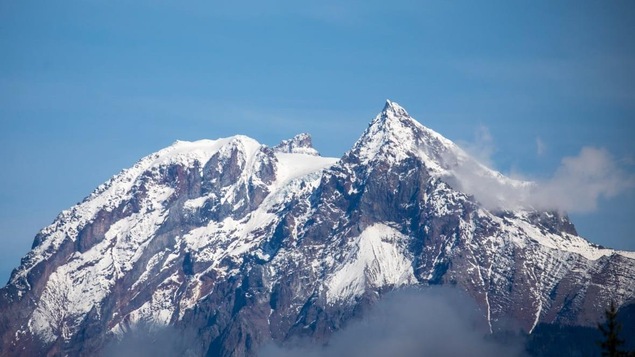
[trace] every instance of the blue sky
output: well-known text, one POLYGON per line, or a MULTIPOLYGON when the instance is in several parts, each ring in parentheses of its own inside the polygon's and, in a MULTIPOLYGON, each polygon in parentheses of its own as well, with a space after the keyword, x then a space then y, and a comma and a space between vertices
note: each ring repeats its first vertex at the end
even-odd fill
MULTIPOLYGON (((106 1, 94 0, 47 2, 0 0, 0 152, 4 161, 0 184, 0 280, 5 280, 29 248, 37 231, 108 178, 148 154, 176 141, 246 134, 269 146, 300 132, 310 132, 323 155, 340 156, 353 144, 388 97, 400 103, 420 122, 477 153, 503 173, 539 180, 557 176, 564 157, 580 157, 582 148, 594 148, 606 154, 618 180, 630 180, 635 174, 635 1, 534 1, 530 2, 412 1, 237 1, 230 4, 212 1, 106 1)), ((635 251, 635 194, 631 185, 621 185, 610 194, 599 194, 594 208, 570 215, 581 234, 592 242, 635 251)))

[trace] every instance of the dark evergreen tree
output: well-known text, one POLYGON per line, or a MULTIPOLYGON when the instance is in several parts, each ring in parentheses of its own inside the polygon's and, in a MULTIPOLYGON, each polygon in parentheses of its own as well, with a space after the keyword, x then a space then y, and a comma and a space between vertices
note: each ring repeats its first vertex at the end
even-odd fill
POLYGON ((628 356, 627 352, 620 349, 620 347, 624 344, 624 340, 619 338, 619 336, 622 326, 617 320, 617 308, 612 300, 609 307, 605 312, 606 320, 604 324, 598 324, 598 327, 605 339, 600 344, 602 351, 602 356, 613 357, 624 356, 628 356))

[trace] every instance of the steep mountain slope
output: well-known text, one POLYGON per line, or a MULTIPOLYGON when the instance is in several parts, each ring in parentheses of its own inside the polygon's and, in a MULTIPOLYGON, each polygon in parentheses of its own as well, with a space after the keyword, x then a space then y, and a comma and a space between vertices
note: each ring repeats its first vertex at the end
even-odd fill
POLYGON ((403 108, 389 101, 352 148, 340 160, 320 157, 304 133, 271 149, 247 137, 177 143, 147 157, 98 188, 81 203, 62 213, 37 235, 32 248, 0 293, 0 353, 16 355, 50 354, 93 355, 138 324, 157 326, 169 325, 185 335, 195 336, 187 351, 194 355, 226 356, 252 354, 266 341, 285 342, 302 335, 321 342, 386 292, 400 286, 450 284, 465 290, 483 309, 483 325, 491 331, 506 327, 511 320, 530 333, 539 322, 587 325, 595 324, 609 298, 621 304, 635 300, 635 254, 596 247, 579 236, 564 214, 503 205, 481 203, 472 195, 465 171, 496 183, 501 190, 521 190, 533 184, 512 180, 477 163, 452 142, 415 121, 403 108))

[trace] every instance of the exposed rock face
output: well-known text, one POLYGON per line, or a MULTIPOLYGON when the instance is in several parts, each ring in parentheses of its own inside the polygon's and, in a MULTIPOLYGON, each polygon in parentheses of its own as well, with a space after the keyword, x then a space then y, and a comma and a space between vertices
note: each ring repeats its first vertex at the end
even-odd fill
POLYGON ((310 135, 306 133, 302 133, 295 136, 291 139, 285 140, 273 147, 274 152, 285 153, 295 153, 311 155, 320 156, 317 150, 313 148, 312 139, 310 135))
MULTIPOLYGON (((635 254, 596 247, 577 235, 574 227, 564 214, 530 210, 488 210, 456 184, 454 171, 470 159, 458 146, 412 119, 404 109, 389 101, 349 152, 339 160, 319 157, 304 133, 271 149, 243 136, 213 141, 179 142, 145 158, 105 183, 78 205, 62 213, 36 236, 33 246, 0 293, 0 355, 93 355, 138 324, 173 327, 194 340, 183 347, 192 355, 225 356, 253 355, 263 343, 273 340, 283 343, 300 335, 321 342, 388 291, 401 286, 451 284, 463 289, 482 307, 484 326, 494 332, 513 320, 528 333, 539 323, 593 325, 598 321, 609 298, 620 304, 635 300, 635 254)), ((477 171, 510 187, 526 184, 514 181, 480 165, 477 171)))

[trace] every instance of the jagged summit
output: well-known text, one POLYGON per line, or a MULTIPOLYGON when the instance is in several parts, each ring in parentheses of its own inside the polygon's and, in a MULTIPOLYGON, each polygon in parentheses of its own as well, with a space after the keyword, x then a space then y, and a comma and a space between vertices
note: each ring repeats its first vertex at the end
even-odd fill
POLYGON ((406 110, 397 103, 392 101, 389 99, 387 99, 381 114, 391 115, 399 117, 409 117, 409 115, 406 110))
POLYGON ((370 162, 378 160, 383 160, 392 163, 400 162, 408 158, 420 158, 435 176, 449 175, 448 171, 467 159, 467 154, 451 141, 421 124, 408 113, 404 108, 394 101, 387 100, 381 112, 375 117, 347 155, 352 155, 361 162, 370 162))
POLYGON ((309 133, 302 133, 297 135, 290 139, 283 140, 277 145, 273 147, 273 151, 281 153, 292 153, 319 156, 319 152, 313 147, 312 143, 312 139, 309 133))
POLYGON ((520 209, 524 205, 522 198, 529 194, 532 183, 511 179, 481 163, 453 142, 431 129, 421 124, 396 102, 387 100, 382 110, 372 121, 347 156, 354 158, 353 162, 371 163, 381 161, 393 166, 413 159, 421 162, 425 167, 429 175, 441 178, 452 187, 464 193, 477 196, 477 200, 489 208, 502 209, 520 209), (496 196, 488 191, 499 191, 496 196))
MULTIPOLYGON (((178 355, 256 356, 259 347, 274 341, 282 344, 300 337, 325 342, 332 332, 385 293, 401 286, 449 284, 462 290, 479 305, 490 332, 506 327, 504 321, 513 320, 530 333, 538 323, 594 324, 602 314, 601 308, 610 296, 619 305, 635 300, 635 254, 594 247, 577 235, 569 220, 548 212, 514 210, 492 211, 466 189, 469 183, 480 188, 488 175, 497 183, 506 181, 482 165, 459 165, 470 158, 449 140, 420 124, 396 103, 389 101, 349 152, 340 159, 315 156, 308 134, 301 134, 271 149, 245 136, 193 142, 180 142, 144 158, 103 185, 81 203, 64 212, 36 236, 34 247, 22 260, 7 286, 0 290, 0 355, 99 355, 108 344, 140 325, 169 326, 175 334, 194 334, 197 343, 186 343, 178 355)), ((497 194, 501 186, 484 185, 497 194)))
POLYGON ((397 103, 388 99, 385 104, 382 110, 368 126, 380 126, 386 130, 390 130, 395 128, 400 125, 403 126, 412 126, 416 125, 423 126, 409 115, 405 108, 404 108, 397 103))

